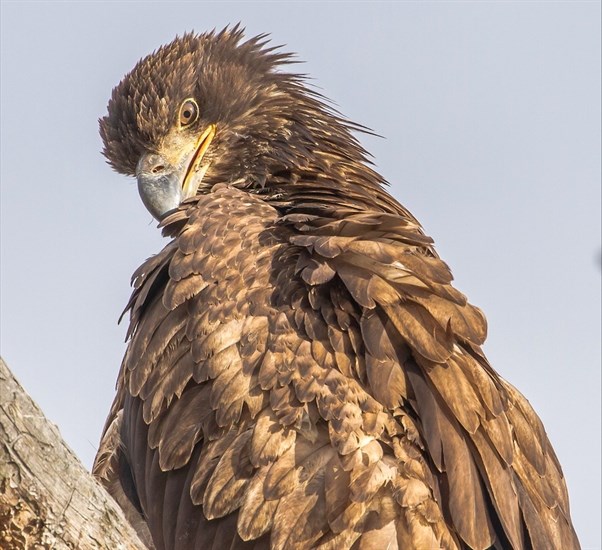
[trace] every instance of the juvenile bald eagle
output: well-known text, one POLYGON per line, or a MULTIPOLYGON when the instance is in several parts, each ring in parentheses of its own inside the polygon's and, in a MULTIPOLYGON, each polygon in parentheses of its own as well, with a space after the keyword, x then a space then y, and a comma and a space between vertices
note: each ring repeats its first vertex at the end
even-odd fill
POLYGON ((187 34, 141 60, 114 90, 100 128, 106 157, 116 171, 137 178, 141 198, 171 241, 135 272, 130 303, 129 343, 118 378, 116 394, 93 469, 149 544, 158 550, 222 549, 516 549, 567 550, 580 548, 570 520, 567 492, 560 467, 541 422, 525 398, 491 368, 480 347, 486 336, 485 316, 451 285, 452 275, 413 216, 383 189, 384 179, 370 167, 365 151, 351 132, 363 129, 338 115, 299 75, 281 71, 292 57, 266 45, 264 35, 244 41, 242 30, 236 27, 217 33, 187 34))

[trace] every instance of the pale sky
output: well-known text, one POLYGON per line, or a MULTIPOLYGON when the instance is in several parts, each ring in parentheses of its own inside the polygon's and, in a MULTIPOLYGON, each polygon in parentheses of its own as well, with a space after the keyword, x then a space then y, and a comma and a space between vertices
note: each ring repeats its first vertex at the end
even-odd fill
POLYGON ((307 63, 298 68, 347 116, 385 137, 360 137, 391 186, 393 195, 416 215, 455 274, 457 287, 489 317, 489 338, 484 348, 494 368, 526 395, 540 415, 563 466, 569 488, 573 518, 584 549, 600 549, 600 62, 600 2, 476 2, 316 3, 9 2, 1 1, 1 352, 9 366, 88 468, 92 462, 124 350, 125 325, 116 323, 130 293, 129 278, 136 267, 165 244, 137 194, 135 182, 112 172, 100 153, 97 119, 104 114, 111 90, 138 59, 187 30, 203 31, 241 21, 251 35, 266 32, 307 63))

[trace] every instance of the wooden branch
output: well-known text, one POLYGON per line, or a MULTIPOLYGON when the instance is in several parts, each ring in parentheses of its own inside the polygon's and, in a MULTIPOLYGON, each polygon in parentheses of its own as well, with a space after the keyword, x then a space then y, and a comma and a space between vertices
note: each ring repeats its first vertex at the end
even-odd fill
POLYGON ((117 504, 83 466, 63 441, 57 428, 47 420, 41 410, 26 393, 0 357, 0 546, 3 550, 48 549, 77 549, 146 550, 133 529, 127 522, 117 504))

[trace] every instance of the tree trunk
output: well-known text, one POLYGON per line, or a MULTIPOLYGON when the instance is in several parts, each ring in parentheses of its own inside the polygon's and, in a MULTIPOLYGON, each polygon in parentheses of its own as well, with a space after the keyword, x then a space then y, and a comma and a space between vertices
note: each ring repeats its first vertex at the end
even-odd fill
POLYGON ((0 546, 3 550, 48 549, 60 550, 71 549, 146 550, 134 530, 128 523, 117 504, 89 473, 63 441, 57 428, 47 420, 39 408, 26 393, 0 357, 0 546))

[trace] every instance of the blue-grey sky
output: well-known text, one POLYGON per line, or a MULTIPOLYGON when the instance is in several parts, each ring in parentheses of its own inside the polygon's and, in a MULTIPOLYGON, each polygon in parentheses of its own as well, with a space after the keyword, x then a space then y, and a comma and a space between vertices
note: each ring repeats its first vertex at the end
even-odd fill
POLYGON ((186 30, 202 31, 241 21, 251 35, 265 32, 307 62, 299 68, 348 116, 386 138, 360 136, 396 197, 416 215, 455 274, 457 287, 488 314, 489 336, 485 349, 494 367, 527 396, 543 420, 566 474, 575 525, 585 549, 600 548, 600 2, 478 2, 314 3, 2 2, 1 7, 1 224, 1 351, 10 367, 87 466, 91 466, 124 349, 125 325, 117 326, 117 319, 128 298, 130 273, 164 243, 141 203, 133 180, 112 173, 101 155, 96 120, 104 114, 111 89, 139 58, 186 30))

